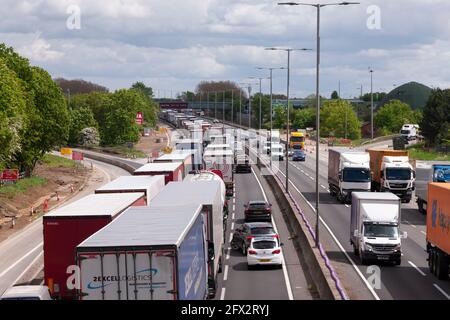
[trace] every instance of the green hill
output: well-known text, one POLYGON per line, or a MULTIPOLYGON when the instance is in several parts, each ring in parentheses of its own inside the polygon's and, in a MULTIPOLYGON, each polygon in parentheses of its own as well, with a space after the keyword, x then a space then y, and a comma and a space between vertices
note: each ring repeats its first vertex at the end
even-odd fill
POLYGON ((431 93, 431 88, 419 83, 415 82, 409 82, 398 87, 391 91, 385 98, 381 103, 379 107, 380 107, 392 100, 396 99, 401 101, 410 105, 412 109, 422 109, 426 104, 431 93))

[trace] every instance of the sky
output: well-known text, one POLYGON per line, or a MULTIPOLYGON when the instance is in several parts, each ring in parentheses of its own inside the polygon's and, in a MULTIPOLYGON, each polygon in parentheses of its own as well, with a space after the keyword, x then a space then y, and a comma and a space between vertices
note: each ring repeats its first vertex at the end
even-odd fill
MULTIPOLYGON (((290 57, 291 75, 290 88, 291 96, 304 97, 316 91, 316 8, 308 6, 278 6, 277 1, 259 0, 13 0, 0 0, 0 40, 30 60, 31 64, 44 68, 55 78, 82 79, 100 84, 112 90, 130 87, 135 81, 142 81, 153 88, 156 97, 174 97, 180 91, 193 90, 200 81, 230 80, 239 83, 252 83, 252 92, 259 91, 259 82, 248 77, 269 77, 269 72, 255 67, 287 67, 287 55, 286 51, 266 51, 266 47, 303 48, 314 50, 292 52, 290 57)), ((364 92, 370 92, 370 78, 369 67, 373 69, 373 91, 388 91, 396 86, 415 80, 431 87, 450 87, 450 0, 362 0, 359 5, 322 7, 321 22, 320 95, 328 96, 340 86, 341 97, 347 98, 359 95, 361 84, 364 92)), ((273 93, 286 93, 287 70, 273 70, 273 93)), ((262 91, 268 93, 269 79, 262 79, 262 91)))

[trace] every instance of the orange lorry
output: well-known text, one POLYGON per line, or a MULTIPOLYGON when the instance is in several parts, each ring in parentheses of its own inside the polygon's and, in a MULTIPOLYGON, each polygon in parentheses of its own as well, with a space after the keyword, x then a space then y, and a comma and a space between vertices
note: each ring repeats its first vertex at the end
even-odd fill
POLYGON ((371 181, 371 187, 372 191, 385 192, 390 192, 395 194, 402 199, 402 202, 410 202, 415 185, 415 171, 409 162, 408 151, 402 150, 366 149, 366 152, 368 152, 370 156, 370 166, 372 178, 371 181))
POLYGON ((427 207, 427 230, 426 235, 428 258, 428 263, 430 270, 430 272, 442 280, 448 279, 450 271, 450 183, 429 183, 428 188, 428 197, 427 201, 429 205, 427 207))

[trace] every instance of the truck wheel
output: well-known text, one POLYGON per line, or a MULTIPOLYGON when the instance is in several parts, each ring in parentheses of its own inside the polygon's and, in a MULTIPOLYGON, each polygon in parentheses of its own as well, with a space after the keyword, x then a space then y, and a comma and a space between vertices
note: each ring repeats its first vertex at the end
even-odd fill
POLYGON ((434 251, 431 249, 429 249, 428 262, 429 270, 432 275, 434 272, 434 251))
POLYGON ((218 273, 222 273, 223 258, 223 256, 221 256, 219 260, 218 271, 218 273))
POLYGON ((440 280, 444 280, 448 279, 449 275, 449 265, 448 260, 442 253, 438 252, 436 256, 437 257, 436 271, 436 275, 440 280))
POLYGON ((357 256, 359 256, 359 250, 355 247, 357 246, 353 245, 353 253, 357 256))
POLYGON ((399 258, 395 260, 394 264, 398 266, 401 265, 401 258, 399 258))
POLYGON ((424 204, 423 200, 419 199, 417 202, 418 206, 418 211, 422 214, 426 214, 426 211, 424 209, 424 204))
POLYGON ((359 254, 361 262, 362 265, 366 265, 367 263, 367 259, 365 259, 362 252, 360 251, 362 250, 359 250, 359 254))

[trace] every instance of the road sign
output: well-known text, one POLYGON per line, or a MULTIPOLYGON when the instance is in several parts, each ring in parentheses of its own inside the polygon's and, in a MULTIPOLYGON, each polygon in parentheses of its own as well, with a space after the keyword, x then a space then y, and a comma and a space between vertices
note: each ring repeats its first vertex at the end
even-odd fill
POLYGON ((136 123, 140 125, 144 124, 143 123, 143 113, 141 112, 137 112, 136 117, 136 123))
POLYGON ((72 160, 84 160, 84 156, 82 152, 74 151, 72 153, 72 160))
POLYGON ((161 102, 159 103, 160 109, 187 109, 188 107, 188 103, 186 102, 161 102))
POLYGON ((18 169, 4 169, 2 172, 0 179, 2 180, 9 181, 17 181, 19 178, 19 173, 18 169))
POLYGON ((72 153, 72 149, 70 148, 61 148, 60 151, 61 155, 71 155, 72 153))

